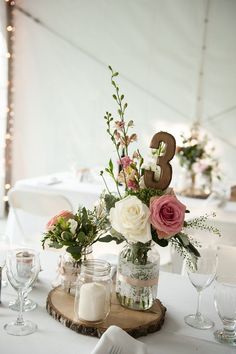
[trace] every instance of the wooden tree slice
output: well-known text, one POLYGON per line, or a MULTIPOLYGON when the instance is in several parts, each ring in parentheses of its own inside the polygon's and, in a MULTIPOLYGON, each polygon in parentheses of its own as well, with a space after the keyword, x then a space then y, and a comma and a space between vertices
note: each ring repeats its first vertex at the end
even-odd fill
POLYGON ((75 320, 74 309, 74 296, 67 293, 59 287, 50 291, 47 298, 46 308, 48 312, 53 318, 61 323, 65 326, 77 332, 78 333, 92 336, 99 337, 104 333, 109 326, 114 325, 118 326, 135 338, 146 335, 160 330, 164 322, 166 309, 158 299, 156 300, 151 309, 144 311, 136 311, 125 308, 120 305, 115 293, 112 296, 110 313, 105 321, 99 324, 94 325, 82 323, 75 320))

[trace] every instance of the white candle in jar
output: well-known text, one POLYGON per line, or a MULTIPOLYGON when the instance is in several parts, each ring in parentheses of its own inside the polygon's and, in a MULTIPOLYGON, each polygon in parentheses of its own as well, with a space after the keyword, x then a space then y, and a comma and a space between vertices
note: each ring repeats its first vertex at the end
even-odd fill
POLYGON ((31 274, 31 272, 33 264, 32 254, 26 251, 22 252, 17 253, 16 257, 17 261, 17 267, 18 275, 22 277, 29 277, 31 274))
POLYGON ((98 321, 103 319, 105 315, 106 309, 106 290, 104 285, 94 282, 90 283, 86 283, 81 286, 80 290, 79 305, 79 309, 78 313, 79 319, 89 321, 98 321))

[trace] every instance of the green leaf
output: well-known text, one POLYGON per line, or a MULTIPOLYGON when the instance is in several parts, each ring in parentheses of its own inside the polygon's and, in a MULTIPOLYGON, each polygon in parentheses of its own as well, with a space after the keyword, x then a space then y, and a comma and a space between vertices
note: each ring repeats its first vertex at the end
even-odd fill
POLYGON ((117 100, 117 96, 114 94, 111 96, 116 100, 117 100))
POLYGON ((109 213, 111 208, 115 206, 116 201, 118 200, 114 195, 110 194, 105 194, 105 197, 104 198, 107 212, 109 213))
POLYGON ((169 244, 168 240, 164 239, 159 239, 157 235, 156 230, 155 231, 152 227, 151 232, 153 241, 159 245, 159 246, 164 247, 168 246, 168 242, 169 244))
POLYGON ((124 95, 122 94, 120 98, 121 102, 124 98, 124 95))
POLYGON ((198 250, 190 243, 188 246, 186 246, 187 249, 197 257, 200 257, 201 256, 198 250))
POLYGON ((107 235, 103 237, 101 237, 97 240, 100 242, 104 242, 109 243, 107 242, 115 241, 117 245, 118 244, 119 244, 123 242, 125 240, 121 239, 118 239, 115 237, 111 235, 107 235))
POLYGON ((179 239, 180 238, 183 245, 186 246, 190 244, 189 239, 187 235, 183 233, 180 233, 179 235, 179 239))
POLYGON ((113 172, 113 163, 111 159, 109 161, 109 167, 111 172, 113 172))
POLYGON ((54 248, 59 249, 63 247, 63 245, 58 243, 59 242, 53 241, 55 242, 51 242, 49 245, 49 247, 53 247, 54 248))
POLYGON ((61 235, 61 237, 64 241, 68 241, 72 240, 73 236, 71 233, 72 232, 67 231, 63 231, 61 235))
POLYGON ((79 232, 79 233, 77 237, 78 240, 82 243, 86 240, 86 236, 84 232, 83 231, 79 232))
POLYGON ((66 251, 72 254, 80 255, 81 257, 82 246, 75 245, 77 246, 71 246, 67 247, 66 251))

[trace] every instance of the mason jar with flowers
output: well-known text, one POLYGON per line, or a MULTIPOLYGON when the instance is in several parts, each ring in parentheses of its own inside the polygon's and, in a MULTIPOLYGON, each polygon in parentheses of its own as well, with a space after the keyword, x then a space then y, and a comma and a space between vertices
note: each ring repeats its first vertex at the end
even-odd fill
POLYGON ((92 245, 99 240, 99 237, 105 232, 108 227, 107 217, 100 205, 96 205, 93 210, 86 209, 85 207, 79 207, 77 212, 73 213, 70 211, 64 210, 50 219, 46 226, 46 230, 42 242, 43 248, 48 247, 59 249, 63 249, 64 253, 59 256, 58 269, 58 281, 54 283, 60 283, 63 289, 70 293, 74 293, 75 285, 77 277, 80 272, 81 263, 92 256, 92 245))
POLYGON ((175 153, 175 140, 170 134, 161 132, 154 135, 151 145, 155 150, 157 161, 145 168, 144 160, 138 148, 131 155, 129 151, 131 143, 137 140, 137 135, 128 133, 134 126, 133 120, 125 121, 124 117, 128 104, 125 102, 115 79, 118 75, 110 66, 111 73, 111 81, 115 91, 113 97, 118 105, 118 119, 113 117, 112 113, 106 112, 105 119, 107 126, 107 131, 116 150, 118 158, 118 172, 114 167, 111 158, 105 171, 113 179, 118 193, 111 193, 104 177, 104 171, 100 171, 107 190, 100 198, 107 214, 107 219, 110 224, 110 229, 105 236, 100 237, 99 242, 109 242, 114 240, 118 243, 125 242, 125 246, 120 253, 117 268, 116 292, 121 305, 136 310, 146 310, 150 308, 157 297, 160 257, 158 251, 158 246, 164 247, 170 244, 185 258, 189 266, 194 268, 199 254, 196 248, 197 243, 187 233, 187 228, 195 228, 206 229, 219 235, 218 229, 206 224, 207 216, 195 218, 190 221, 185 221, 185 216, 188 211, 185 205, 180 202, 172 189, 168 187, 171 180, 171 167, 169 163, 175 153))

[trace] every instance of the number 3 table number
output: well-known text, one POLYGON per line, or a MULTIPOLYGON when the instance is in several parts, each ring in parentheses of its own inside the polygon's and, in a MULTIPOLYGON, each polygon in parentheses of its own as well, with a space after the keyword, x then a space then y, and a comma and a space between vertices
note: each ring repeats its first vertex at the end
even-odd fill
POLYGON ((151 188, 155 189, 164 190, 168 187, 171 181, 172 177, 172 168, 169 162, 172 160, 175 154, 176 146, 176 142, 174 137, 170 134, 166 132, 157 132, 153 137, 151 141, 150 148, 157 149, 159 148, 161 143, 165 143, 165 147, 163 155, 159 156, 157 160, 157 165, 160 166, 161 171, 159 180, 157 182, 154 178, 154 172, 149 170, 145 170, 144 175, 144 180, 146 188, 151 188))

